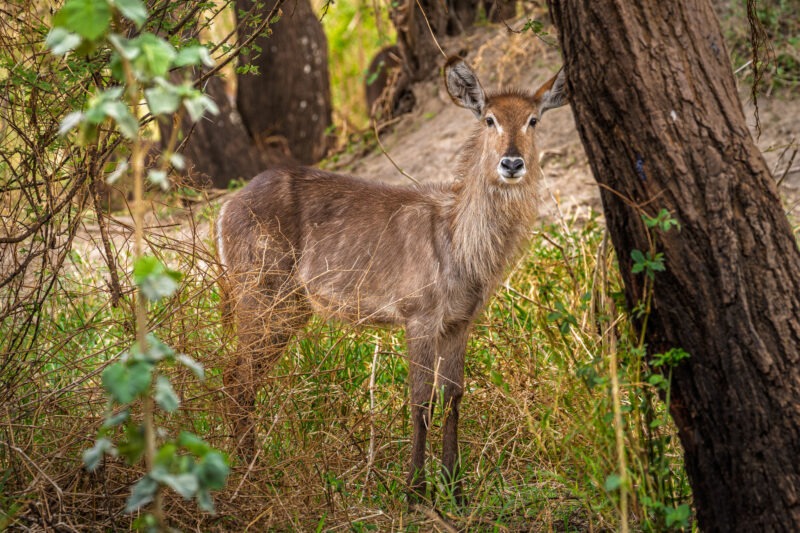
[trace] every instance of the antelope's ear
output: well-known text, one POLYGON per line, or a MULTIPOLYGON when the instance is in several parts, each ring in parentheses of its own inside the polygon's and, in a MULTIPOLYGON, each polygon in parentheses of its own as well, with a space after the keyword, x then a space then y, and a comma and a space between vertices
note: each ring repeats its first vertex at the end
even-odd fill
POLYGON ((567 103, 567 96, 564 71, 563 67, 558 73, 539 88, 536 92, 534 97, 539 103, 539 117, 547 110, 563 106, 567 103))
POLYGON ((451 57, 447 62, 444 68, 445 85, 452 100, 458 105, 472 111, 478 119, 482 116, 486 105, 486 95, 476 75, 463 59, 456 57, 451 57))

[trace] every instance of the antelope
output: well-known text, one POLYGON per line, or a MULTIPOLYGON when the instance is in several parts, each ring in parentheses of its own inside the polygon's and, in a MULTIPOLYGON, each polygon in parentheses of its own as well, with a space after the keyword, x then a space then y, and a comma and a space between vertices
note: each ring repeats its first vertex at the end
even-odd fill
POLYGON ((406 328, 412 425, 411 462, 407 480, 410 503, 426 497, 425 446, 434 401, 445 405, 441 468, 445 482, 460 497, 461 483, 457 476, 458 450, 457 427, 464 386, 465 351, 472 324, 500 282, 508 266, 519 258, 537 217, 537 191, 542 176, 533 134, 544 112, 565 104, 565 80, 561 71, 533 93, 512 90, 487 95, 473 71, 462 58, 450 58, 444 68, 444 85, 455 104, 471 111, 480 123, 461 151, 454 182, 446 185, 392 186, 311 168, 272 169, 261 173, 223 205, 216 226, 218 254, 226 273, 226 288, 239 336, 235 360, 224 372, 224 387, 235 403, 234 437, 246 448, 254 446, 252 417, 257 393, 265 375, 312 313, 357 324, 398 325, 406 328))

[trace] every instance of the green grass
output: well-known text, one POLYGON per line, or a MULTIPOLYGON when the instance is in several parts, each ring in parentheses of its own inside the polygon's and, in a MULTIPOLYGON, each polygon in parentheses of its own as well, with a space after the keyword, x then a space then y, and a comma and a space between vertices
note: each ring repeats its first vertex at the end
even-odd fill
MULTIPOLYGON (((370 62, 381 48, 395 42, 395 31, 388 15, 388 7, 384 4, 358 0, 351 2, 342 2, 332 3, 323 18, 322 23, 328 40, 330 77, 335 126, 339 132, 339 137, 346 140, 349 134, 368 127, 369 123, 364 92, 365 73, 370 62), (377 5, 378 13, 374 12, 377 5)), ((325 3, 319 0, 315 2, 318 12, 323 11, 325 3)))
MULTIPOLYGON (((760 91, 765 92, 772 89, 796 89, 800 83, 800 5, 794 0, 763 0, 756 3, 756 15, 764 29, 772 54, 768 64, 764 64, 764 76, 761 83, 760 91)), ((720 17, 726 41, 730 49, 732 68, 737 69, 752 59, 752 52, 750 32, 745 2, 719 2, 715 7, 720 17)), ((748 84, 752 84, 752 69, 748 68, 745 78, 748 84)))
MULTIPOLYGON (((435 505, 443 518, 407 511, 404 482, 409 456, 410 431, 404 338, 401 330, 360 329, 314 320, 267 378, 259 401, 261 456, 252 466, 238 461, 227 438, 220 370, 233 353, 233 340, 220 325, 215 269, 209 265, 206 244, 198 242, 194 255, 173 251, 169 240, 156 238, 156 247, 172 265, 187 274, 179 294, 151 309, 156 335, 205 364, 209 377, 202 385, 180 368, 171 369, 171 379, 182 400, 181 410, 157 422, 168 430, 190 429, 231 454, 234 470, 226 490, 215 496, 219 516, 199 516, 186 512, 179 499, 167 498, 167 510, 178 528, 211 530, 252 528, 309 530, 334 528, 427 531, 442 519, 467 530, 617 530, 619 523, 619 489, 612 485, 618 470, 610 388, 611 371, 616 371, 621 382, 630 515, 633 530, 666 531, 668 516, 691 500, 675 431, 642 362, 645 358, 616 295, 620 288, 612 253, 600 254, 604 228, 594 219, 587 222, 542 227, 534 237, 528 254, 494 297, 477 324, 469 346, 460 431, 464 488, 469 502, 461 509, 445 494, 439 475, 441 408, 436 410, 429 441, 428 483, 438 489, 435 505), (614 370, 609 365, 611 323, 619 364, 614 370)), ((99 385, 99 370, 125 347, 131 336, 130 315, 126 307, 110 309, 105 288, 106 271, 84 255, 75 255, 44 313, 35 350, 25 356, 27 364, 9 392, 20 408, 3 429, 6 442, 20 442, 31 462, 0 446, 0 463, 5 474, 3 508, 19 517, 30 513, 30 500, 54 502, 58 499, 49 483, 31 484, 40 469, 62 487, 62 508, 78 522, 97 529, 126 527, 128 517, 111 512, 121 508, 130 483, 141 469, 110 458, 99 473, 88 475, 81 469, 80 452, 91 444, 106 407, 99 385)))

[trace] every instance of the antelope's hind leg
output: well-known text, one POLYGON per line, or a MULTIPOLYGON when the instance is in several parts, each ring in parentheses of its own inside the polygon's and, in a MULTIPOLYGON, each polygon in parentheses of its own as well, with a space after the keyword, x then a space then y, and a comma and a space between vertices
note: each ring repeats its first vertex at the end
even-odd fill
POLYGON ((256 285, 238 284, 237 289, 241 292, 233 298, 236 302, 234 310, 238 339, 237 349, 234 358, 224 371, 223 380, 226 392, 232 398, 229 420, 233 438, 240 453, 244 458, 250 459, 255 455, 257 427, 260 417, 256 415, 256 398, 272 368, 279 359, 292 337, 308 320, 309 310, 289 275, 261 277, 256 285))

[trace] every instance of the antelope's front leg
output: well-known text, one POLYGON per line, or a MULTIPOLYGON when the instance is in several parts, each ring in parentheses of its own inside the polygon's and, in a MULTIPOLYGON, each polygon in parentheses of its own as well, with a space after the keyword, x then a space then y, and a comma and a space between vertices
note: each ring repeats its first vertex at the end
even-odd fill
POLYGON ((443 430, 442 469, 442 474, 445 484, 449 487, 450 492, 460 505, 463 501, 462 485, 459 475, 458 425, 460 404, 464 389, 464 374, 465 354, 469 331, 469 323, 465 322, 452 325, 446 329, 445 334, 438 339, 437 355, 440 360, 439 368, 440 376, 438 380, 442 387, 445 422, 443 430))
POLYGON ((436 339, 430 334, 410 325, 406 332, 409 358, 409 378, 412 426, 411 449, 411 463, 407 480, 409 504, 414 504, 427 497, 427 485, 425 477, 426 442, 428 429, 430 422, 430 412, 433 400, 434 362, 436 339))

